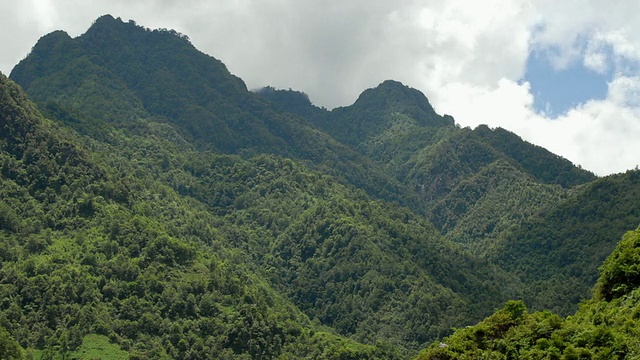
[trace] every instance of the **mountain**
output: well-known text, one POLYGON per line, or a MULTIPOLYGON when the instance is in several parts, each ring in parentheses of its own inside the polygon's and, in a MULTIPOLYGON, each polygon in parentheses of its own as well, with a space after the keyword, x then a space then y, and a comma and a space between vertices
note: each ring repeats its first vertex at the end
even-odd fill
POLYGON ((362 147, 366 144, 370 146, 382 139, 389 138, 391 141, 390 135, 399 135, 411 128, 426 128, 453 127, 454 123, 452 117, 442 117, 437 115, 423 94, 396 81, 387 80, 375 88, 366 90, 361 94, 353 105, 335 109, 324 118, 316 120, 316 125, 330 133, 337 139, 356 148, 362 147))
POLYGON ((636 227, 640 221, 636 199, 640 185, 634 171, 602 179, 541 147, 528 143, 516 135, 501 128, 493 129, 483 125, 473 129, 456 127, 452 118, 437 115, 424 96, 398 82, 387 81, 374 88, 366 90, 353 105, 329 111, 315 107, 304 95, 295 92, 270 89, 257 92, 280 109, 305 116, 318 126, 382 167, 397 180, 412 190, 420 201, 420 210, 447 239, 480 256, 488 259, 519 279, 515 285, 524 291, 519 295, 533 310, 551 309, 564 316, 574 311, 581 300, 588 297, 597 277, 597 268, 612 250, 625 229, 636 227))
MULTIPOLYGON (((207 211, 204 205, 182 195, 155 179, 154 168, 137 160, 165 161, 159 152, 159 159, 150 159, 137 152, 151 149, 152 145, 166 141, 164 150, 171 150, 168 140, 152 143, 151 138, 121 138, 123 142, 131 141, 122 148, 93 142, 91 149, 69 129, 44 119, 18 86, 0 74, 0 118, 2 119, 0 235, 2 263, 0 281, 3 301, 0 313, 0 335, 15 353, 25 354, 21 347, 28 349, 29 357, 67 356, 72 349, 88 348, 107 339, 104 357, 125 350, 135 358, 239 357, 270 358, 275 356, 340 358, 347 353, 362 358, 393 358, 398 354, 384 346, 365 346, 318 328, 288 300, 269 285, 251 255, 235 244, 247 230, 207 211)), ((243 159, 221 159, 226 165, 243 164, 243 159)))
POLYGON ((273 89, 264 89, 257 93, 282 110, 304 116, 317 126, 381 166, 399 180, 402 180, 403 166, 411 156, 434 142, 440 134, 455 130, 453 117, 437 115, 423 94, 398 82, 389 80, 384 82, 375 88, 364 91, 353 105, 329 111, 315 107, 309 102, 295 101, 295 91, 277 91, 273 89))
POLYGON ((439 116, 422 93, 392 80, 364 91, 354 104, 329 111, 314 105, 304 93, 268 88, 252 92, 218 60, 195 49, 186 36, 171 30, 152 30, 106 15, 98 19, 85 34, 73 38, 60 31, 44 36, 10 74, 13 81, 2 78, 1 188, 0 231, 2 241, 0 338, 38 356, 68 356, 101 346, 139 358, 405 358, 457 328, 475 324, 510 299, 522 299, 530 309, 552 309, 562 315, 572 313, 597 280, 596 269, 614 248, 624 229, 638 227, 640 181, 637 170, 602 179, 504 129, 460 128, 449 115, 439 116))
MULTIPOLYGON (((583 193, 596 178, 593 174, 542 148, 526 142, 516 135, 503 129, 491 129, 484 125, 473 129, 455 127, 452 117, 437 115, 424 96, 417 96, 404 85, 388 80, 376 88, 366 90, 353 106, 328 111, 315 107, 303 96, 295 97, 295 91, 271 91, 258 93, 281 109, 309 117, 314 123, 385 169, 419 197, 423 213, 445 237, 466 249, 489 259, 520 279, 523 299, 534 309, 552 309, 562 314, 574 312, 580 299, 587 297, 597 277, 596 268, 612 250, 624 230, 638 225, 637 214, 617 219, 606 217, 615 223, 616 231, 607 231, 607 226, 589 241, 581 242, 570 240, 585 229, 568 226, 555 209, 580 206, 574 200, 577 195, 587 202, 598 201, 591 192, 583 193), (557 224, 548 231, 550 225, 539 220, 546 217, 557 224), (550 238, 554 238, 554 245, 547 246, 550 238), (560 291, 568 286, 572 291, 560 291)), ((627 207, 632 215, 638 210, 633 196, 616 199, 621 202, 599 202, 601 214, 614 214, 618 206, 627 207)), ((626 188, 634 194, 639 184, 633 179, 626 188)))
POLYGON ((477 325, 457 330, 452 336, 432 345, 418 356, 419 360, 482 358, 506 359, 511 358, 547 358, 580 359, 600 358, 631 359, 637 358, 640 353, 640 343, 638 339, 639 323, 637 319, 640 309, 640 281, 637 270, 640 265, 640 228, 625 234, 615 250, 606 260, 601 268, 593 299, 581 304, 580 308, 573 316, 562 318, 548 311, 529 313, 525 305, 521 302, 512 301, 477 325))
MULTIPOLYGON (((221 287, 237 278, 233 292, 209 296, 216 306, 255 304, 266 290, 256 289, 250 284, 267 284, 294 306, 293 314, 306 314, 292 320, 293 327, 309 328, 308 316, 336 332, 370 344, 392 341, 404 353, 448 332, 450 324, 481 318, 487 313, 484 305, 509 298, 500 288, 504 274, 490 264, 465 253, 439 235, 429 223, 406 208, 377 200, 346 182, 308 160, 291 160, 269 153, 253 156, 246 150, 241 157, 194 142, 188 130, 175 121, 149 112, 143 101, 135 101, 135 94, 123 80, 117 90, 101 85, 118 80, 114 72, 96 64, 86 73, 63 67, 60 72, 44 73, 41 78, 29 75, 28 68, 54 69, 27 58, 12 74, 17 80, 32 77, 25 85, 49 115, 87 151, 106 175, 108 194, 104 201, 120 204, 114 214, 95 211, 87 229, 77 230, 69 226, 58 229, 85 238, 97 237, 96 250, 108 247, 122 265, 122 279, 110 272, 96 278, 99 285, 97 305, 118 319, 97 330, 82 323, 74 331, 72 348, 93 333, 109 335, 124 349, 144 354, 150 351, 141 345, 144 338, 165 344, 157 347, 172 357, 183 357, 188 349, 165 341, 164 328, 175 322, 180 325, 195 314, 171 313, 157 292, 173 285, 147 287, 141 276, 163 277, 164 272, 147 275, 149 259, 154 258, 161 264, 179 266, 180 272, 172 278, 190 278, 196 269, 211 267, 208 257, 229 253, 220 263, 231 264, 221 268, 227 276, 221 287), (92 108, 101 98, 119 101, 115 94, 126 90, 126 98, 137 105, 131 116, 117 117, 92 108), (148 312, 161 314, 155 319, 163 322, 163 331, 140 329, 139 317, 148 312), (144 305, 142 310, 121 320, 119 300, 144 305), (95 102, 73 86, 62 85, 67 81, 94 87, 95 102), (142 283, 140 289, 119 289, 128 283, 142 283), (47 89, 51 81, 59 86, 47 89), (67 79, 81 73, 83 78, 67 79), (465 258, 462 268, 456 265, 465 258), (409 301, 418 306, 407 307, 409 301)), ((42 342, 34 342, 24 335, 27 328, 13 321, 5 326, 25 347, 63 349, 58 336, 39 332, 42 342)), ((208 349, 225 349, 237 354, 259 354, 245 342, 220 339, 208 349)), ((280 331, 280 316, 262 308, 259 316, 272 318, 271 330, 265 332, 260 341, 271 342, 273 331, 280 331)), ((308 128, 330 143, 318 151, 327 152, 347 148, 316 129, 308 128)), ((193 300, 198 321, 208 321, 201 308, 200 292, 193 300)), ((362 353, 393 355, 393 350, 362 346, 362 353)), ((287 341, 277 348, 262 349, 265 354, 286 354, 287 341)), ((233 326, 224 322, 212 325, 216 332, 228 333, 233 326)), ((189 347, 206 338, 191 331, 189 347)), ((177 296, 186 298, 191 288, 178 287, 177 296)), ((49 34, 34 49, 34 54, 44 54, 40 44, 47 44, 49 34)), ((237 106, 238 99, 230 95, 227 106, 237 106)), ((290 117, 300 127, 305 127, 303 118, 290 117)), ((110 255, 88 262, 114 261, 110 255)), ((274 113, 273 117, 286 122, 286 114, 274 113)), ((243 96, 262 101, 248 90, 243 96)), ((98 62, 93 55, 78 58, 98 62)), ((28 300, 21 300, 20 307, 31 306, 28 300)), ((297 353, 313 351, 303 346, 297 353)), ((98 21, 94 26, 106 26, 98 21)))
MULTIPOLYGON (((353 192, 329 177, 286 159, 263 155, 246 160, 233 156, 198 152, 178 141, 157 138, 161 124, 146 123, 146 134, 128 133, 108 143, 76 138, 68 128, 37 128, 46 136, 31 145, 37 149, 54 141, 58 133, 64 133, 70 146, 83 154, 100 178, 83 177, 84 183, 39 186, 36 199, 48 194, 46 206, 36 202, 37 211, 16 212, 9 206, 2 211, 7 223, 4 242, 8 253, 2 269, 19 275, 20 282, 33 283, 27 298, 15 287, 5 295, 15 298, 14 314, 0 323, 26 347, 62 351, 79 346, 91 334, 106 335, 129 352, 158 355, 142 343, 161 341, 160 353, 179 358, 191 350, 205 353, 216 350, 255 354, 306 353, 316 348, 286 349, 287 340, 275 348, 255 349, 243 340, 221 339, 202 349, 191 349, 203 335, 192 331, 189 347, 176 348, 181 337, 170 343, 164 343, 172 324, 182 325, 196 316, 201 327, 225 305, 232 318, 246 319, 244 307, 267 302, 256 315, 272 329, 262 331, 261 340, 270 343, 282 328, 280 310, 294 313, 290 326, 310 328, 310 324, 297 308, 338 332, 372 344, 405 334, 395 346, 416 348, 424 342, 446 333, 450 322, 464 322, 485 312, 483 305, 493 303, 501 281, 499 271, 444 241, 431 225, 407 209, 375 201, 363 193, 353 192), (40 287, 43 280, 70 291, 55 296, 59 312, 40 305, 49 287, 40 287), (27 232, 17 222, 32 223, 37 216, 52 220, 38 227, 24 250, 18 243, 27 232), (81 310, 92 314, 90 319, 103 318, 97 326, 88 320, 61 326, 57 317, 64 313, 77 318, 81 310), (79 293, 68 277, 49 279, 68 270, 84 288, 79 293), (268 283, 296 304, 293 308, 269 290, 268 283), (191 305, 166 298, 168 288, 174 297, 191 299, 191 305), (142 309, 122 314, 122 301, 142 309), (60 264, 35 271, 30 268, 42 262, 60 264), (204 271, 214 272, 201 283, 193 283, 204 271), (179 288, 168 279, 182 279, 179 288), (50 323, 38 322, 48 314, 50 323), (418 306, 407 308, 403 304, 413 302, 418 306), (460 258, 465 260, 462 267, 456 265, 460 258), (83 147, 82 142, 89 143, 91 151, 83 147), (85 195, 85 187, 96 191, 85 195), (26 310, 39 307, 33 315, 26 310), (438 300, 439 307, 429 305, 438 300)), ((46 124, 51 122, 43 118, 15 84, 5 79, 6 88, 24 102, 3 108, 7 129, 28 129, 27 124, 46 124), (24 108, 32 110, 30 115, 11 116, 24 108)), ((16 166, 2 174, 23 173, 23 169, 25 157, 10 150, 5 161, 16 166)), ((35 136, 4 131, 6 144, 20 143, 35 136)), ((218 332, 231 333, 234 325, 224 322, 206 326, 218 332)), ((361 353, 393 355, 393 350, 362 347, 361 353)), ((71 170, 66 163, 53 170, 64 179, 71 170)), ((27 199, 20 192, 4 198, 9 204, 27 199)), ((41 162, 59 158, 58 153, 43 152, 41 162)), ((5 274, 5 285, 18 281, 5 274)), ((308 341, 295 335, 290 341, 308 341)), ((56 179, 49 174, 35 178, 56 179)))
POLYGON ((598 278, 597 268, 616 247, 619 240, 613 237, 620 237, 630 228, 637 227, 640 214, 636 201, 640 196, 640 172, 631 170, 625 173, 613 175, 598 179, 577 189, 559 205, 524 221, 521 226, 505 233, 498 248, 494 252, 495 262, 511 273, 518 274, 525 283, 531 284, 524 297, 530 304, 536 304, 536 310, 548 309, 564 315, 576 310, 574 306, 569 305, 590 297, 591 288, 598 278), (544 261, 545 267, 539 266, 540 261, 544 261), (571 292, 563 291, 571 287, 571 292))
POLYGON ((415 207, 418 200, 407 190, 373 163, 314 127, 302 117, 277 113, 260 98, 247 90, 243 81, 231 74, 221 62, 195 49, 185 36, 170 30, 151 30, 106 15, 96 20, 86 33, 74 39, 60 31, 45 36, 38 41, 31 54, 14 68, 10 77, 22 86, 33 99, 44 107, 53 109, 52 116, 61 109, 82 119, 67 124, 95 138, 103 136, 115 127, 134 126, 144 119, 170 124, 189 142, 194 143, 198 149, 251 156, 265 152, 307 161, 377 197, 415 207))

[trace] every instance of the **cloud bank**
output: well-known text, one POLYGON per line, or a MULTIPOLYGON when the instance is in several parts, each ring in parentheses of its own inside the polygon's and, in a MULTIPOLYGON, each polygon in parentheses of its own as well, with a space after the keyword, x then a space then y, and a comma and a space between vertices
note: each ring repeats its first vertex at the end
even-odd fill
POLYGON ((0 3, 1 40, 6 46, 0 57, 0 71, 7 72, 26 54, 39 37, 53 30, 63 29, 75 37, 85 31, 98 16, 109 13, 151 28, 171 28, 188 35, 197 48, 221 60, 252 89, 267 85, 283 88, 292 88, 306 92, 315 104, 331 108, 352 103, 362 91, 387 79, 395 79, 424 92, 439 113, 451 114, 462 127, 487 124, 512 130, 530 142, 543 146, 600 175, 624 171, 640 164, 640 152, 634 150, 640 135, 640 22, 635 18, 640 11, 640 2, 623 0, 612 3, 590 0, 549 1, 545 0, 421 1, 363 1, 238 0, 219 2, 196 0, 186 3, 176 0, 112 1, 48 0, 9 0, 0 3), (607 92, 604 98, 585 101, 558 115, 550 115, 535 108, 530 84, 524 80, 528 58, 534 52, 545 56, 557 72, 579 65, 595 73, 607 74, 607 92))

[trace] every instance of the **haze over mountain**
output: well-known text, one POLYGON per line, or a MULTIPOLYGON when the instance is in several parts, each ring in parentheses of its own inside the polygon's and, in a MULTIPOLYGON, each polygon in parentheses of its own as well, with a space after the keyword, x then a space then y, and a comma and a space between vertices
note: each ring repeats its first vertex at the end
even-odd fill
MULTIPOLYGON (((314 106, 304 93, 267 87, 252 93, 220 61, 197 50, 184 35, 172 30, 150 30, 105 14, 76 39, 60 30, 43 37, 7 77, 1 76, 0 115, 2 119, 0 236, 2 247, 0 327, 2 339, 37 356, 75 355, 103 341, 111 352, 125 352, 136 358, 401 358, 414 355, 431 342, 451 333, 452 328, 475 324, 511 299, 520 299, 532 310, 550 309, 563 316, 574 312, 599 278, 597 270, 627 230, 637 228, 640 217, 640 175, 637 171, 601 178, 501 128, 460 128, 450 116, 437 114, 423 93, 391 79, 363 92, 354 104, 330 110, 314 106)), ((605 298, 618 287, 606 285, 605 298)))

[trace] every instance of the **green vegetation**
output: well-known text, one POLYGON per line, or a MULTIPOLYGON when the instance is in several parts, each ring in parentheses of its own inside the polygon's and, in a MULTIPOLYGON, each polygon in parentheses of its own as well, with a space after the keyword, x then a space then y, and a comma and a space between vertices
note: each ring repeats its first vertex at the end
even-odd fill
POLYGON ((633 359, 640 357, 640 293, 638 271, 640 264, 640 229, 625 234, 617 249, 607 259, 601 269, 601 275, 595 290, 594 299, 583 303, 576 314, 564 319, 548 311, 529 314, 526 307, 521 301, 509 301, 506 306, 475 326, 456 330, 452 336, 434 344, 419 355, 417 360, 438 359, 633 359))
POLYGON ((386 81, 375 88, 366 90, 354 105, 329 111, 314 107, 304 95, 291 91, 263 90, 258 93, 280 109, 308 117, 312 122, 380 166, 419 198, 416 206, 411 207, 416 214, 424 214, 447 240, 498 265, 514 278, 504 287, 513 289, 512 296, 523 299, 530 308, 538 310, 549 309, 564 315, 575 311, 580 300, 590 297, 590 290, 597 278, 597 268, 611 251, 624 231, 638 226, 640 215, 636 199, 640 189, 636 171, 601 179, 540 147, 529 144, 509 131, 480 126, 475 129, 457 128, 450 117, 436 115, 425 97, 395 81, 386 81))
POLYGON ((205 207, 188 196, 181 196, 168 186, 154 180, 158 170, 152 162, 172 162, 159 154, 142 165, 136 162, 145 158, 137 154, 127 161, 127 151, 144 151, 155 145, 150 139, 119 137, 119 141, 131 145, 121 152, 106 144, 94 143, 93 156, 67 131, 42 118, 16 85, 3 77, 1 83, 3 128, 2 169, 2 213, 0 287, 1 299, 0 323, 23 348, 45 349, 43 358, 75 352, 88 334, 103 335, 136 358, 175 358, 241 356, 257 357, 290 356, 298 357, 320 352, 319 346, 329 346, 328 354, 341 354, 343 350, 376 358, 393 357, 387 348, 360 345, 314 328, 310 321, 288 300, 279 295, 258 274, 261 270, 241 248, 245 230, 207 211, 205 207))
POLYGON ((130 358, 129 354, 118 346, 110 342, 109 337, 102 335, 89 334, 84 337, 81 346, 75 351, 70 353, 70 358, 83 359, 119 360, 127 360, 130 358))
POLYGON ((0 358, 5 359, 25 359, 26 357, 24 350, 20 346, 10 335, 4 327, 0 327, 0 358))
POLYGON ((615 248, 618 241, 627 229, 637 227, 640 211, 635 203, 640 195, 640 171, 629 171, 625 173, 601 178, 574 190, 567 199, 558 205, 524 221, 520 227, 504 233, 501 243, 492 256, 501 267, 519 276, 524 282, 531 284, 525 292, 524 300, 537 310, 547 309, 565 315, 575 311, 578 302, 591 296, 590 288, 594 285, 598 277, 597 268, 615 248), (544 268, 539 265, 543 258, 545 262, 544 268))
POLYGON ((624 326, 622 318, 634 313, 638 277, 635 233, 629 234, 605 264, 599 281, 595 270, 614 249, 624 230, 638 227, 640 178, 638 170, 601 179, 503 129, 459 129, 450 116, 438 116, 422 93, 391 80, 364 92, 352 106, 330 110, 315 107, 304 93, 266 88, 253 94, 217 60, 196 50, 185 36, 171 30, 151 30, 107 16, 100 17, 86 33, 74 39, 60 31, 44 36, 12 73, 10 80, 0 74, 0 347, 13 357, 169 359, 231 358, 398 359, 416 355, 420 349, 460 328, 442 347, 435 345, 421 356, 527 356, 634 355, 635 320, 624 326), (596 283, 596 296, 570 318, 526 309, 551 310, 562 316, 573 312, 596 283), (506 301, 506 308, 488 316, 506 301))
POLYGON ((314 127, 305 118, 276 112, 264 100, 247 91, 243 81, 232 75, 221 62, 195 49, 188 40, 172 31, 143 29, 132 22, 124 23, 108 15, 98 19, 86 33, 73 40, 63 32, 52 33, 39 40, 31 55, 19 63, 10 75, 52 117, 61 116, 71 126, 98 140, 113 128, 144 126, 147 120, 172 125, 173 130, 199 150, 239 154, 247 157, 264 153, 279 155, 309 162, 343 182, 351 184, 363 189, 373 196, 417 207, 417 198, 375 164, 314 127))

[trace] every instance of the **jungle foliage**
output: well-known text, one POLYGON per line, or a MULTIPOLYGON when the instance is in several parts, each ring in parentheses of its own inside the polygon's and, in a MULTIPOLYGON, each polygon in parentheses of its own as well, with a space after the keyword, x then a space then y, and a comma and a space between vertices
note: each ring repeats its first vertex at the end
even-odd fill
POLYGON ((607 261, 624 231, 638 227, 640 215, 640 173, 636 171, 601 178, 503 129, 459 128, 452 117, 438 115, 421 92, 390 80, 364 92, 353 105, 332 110, 316 107, 304 93, 268 88, 252 92, 219 61, 195 49, 187 37, 172 30, 151 30, 107 15, 98 19, 85 34, 73 39, 61 30, 43 37, 7 78, 0 74, 0 348, 12 357, 50 358, 127 356, 133 359, 269 358, 358 359, 403 359, 459 328, 446 342, 447 347, 433 346, 420 356, 494 356, 570 354, 634 354, 633 322, 621 331, 612 312, 633 314, 638 261, 633 240, 624 240, 607 261), (570 318, 561 318, 575 311, 596 283, 595 297, 570 318), (605 261, 599 281, 596 268, 605 261), (523 346, 500 345, 522 340, 523 346))
POLYGON ((640 357, 640 279, 638 275, 638 267, 640 263, 640 229, 625 234, 618 246, 600 269, 600 277, 594 289, 594 298, 579 305, 580 309, 572 316, 562 318, 548 311, 529 313, 524 303, 520 301, 510 301, 500 310, 476 325, 456 330, 454 334, 424 350, 416 360, 439 359, 633 359, 640 357))

